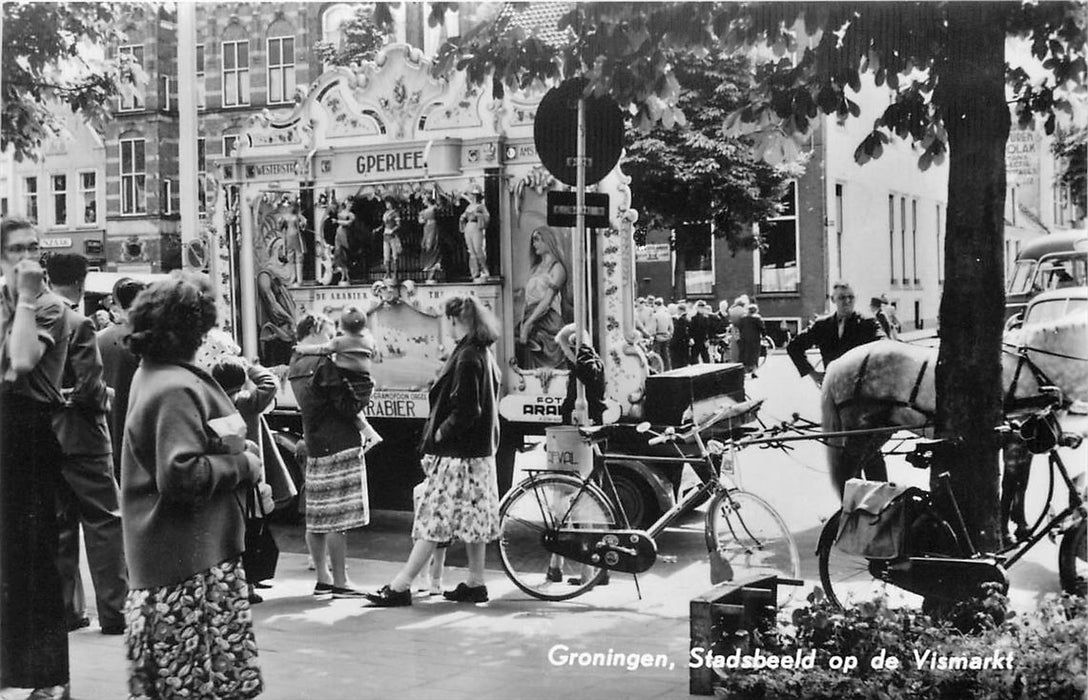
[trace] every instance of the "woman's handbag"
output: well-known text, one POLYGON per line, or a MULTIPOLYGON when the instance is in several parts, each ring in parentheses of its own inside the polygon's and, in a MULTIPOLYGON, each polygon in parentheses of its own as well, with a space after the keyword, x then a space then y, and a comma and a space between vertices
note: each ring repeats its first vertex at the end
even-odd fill
POLYGON ((279 550, 267 521, 267 514, 264 510, 255 486, 247 490, 246 503, 239 502, 245 517, 245 547, 242 558, 247 581, 253 583, 273 578, 277 567, 279 550))

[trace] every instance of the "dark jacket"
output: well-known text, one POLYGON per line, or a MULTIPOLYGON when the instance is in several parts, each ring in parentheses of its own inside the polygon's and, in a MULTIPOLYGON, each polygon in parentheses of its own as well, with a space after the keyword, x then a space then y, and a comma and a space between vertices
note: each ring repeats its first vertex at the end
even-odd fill
POLYGON ((690 327, 690 319, 685 315, 680 315, 673 319, 673 336, 670 342, 670 348, 684 352, 687 352, 691 342, 690 327))
POLYGON ((499 430, 497 396, 500 382, 498 369, 488 347, 465 337, 455 348, 429 393, 430 415, 424 428, 421 450, 425 454, 459 457, 485 457, 494 455, 498 447, 499 430), (440 430, 442 439, 435 439, 440 430))
POLYGON ((66 309, 63 322, 68 326, 68 350, 61 387, 68 401, 53 415, 53 427, 64 455, 99 456, 111 454, 113 447, 108 421, 108 402, 107 386, 103 378, 103 365, 97 342, 95 327, 91 320, 74 310, 66 309))
POLYGON ((696 313, 691 319, 689 329, 690 337, 697 346, 706 342, 712 331, 712 321, 706 314, 696 313))
POLYGON ((315 458, 333 455, 348 449, 362 447, 362 441, 357 422, 357 415, 369 401, 369 392, 364 395, 345 379, 330 356, 296 355, 292 357, 288 372, 288 379, 302 415, 304 439, 310 457, 315 458))
POLYGON ((112 325, 100 331, 97 336, 98 345, 103 365, 103 377, 106 384, 115 391, 110 407, 109 418, 115 468, 119 475, 122 441, 132 379, 139 365, 139 358, 130 351, 124 341, 131 331, 130 326, 126 323, 112 325))
POLYGON ((829 364, 849 350, 869 342, 884 338, 883 332, 875 319, 854 312, 845 319, 842 337, 839 336, 837 315, 833 314, 817 319, 809 328, 796 336, 787 346, 787 351, 802 377, 808 375, 814 369, 805 356, 805 351, 814 346, 819 348, 825 370, 829 364))
POLYGON ((122 459, 122 516, 125 556, 132 590, 174 584, 242 553, 244 538, 244 520, 236 495, 242 487, 251 485, 249 463, 243 452, 225 447, 209 429, 209 421, 238 413, 216 381, 195 366, 144 362, 134 377, 124 439, 122 459))
POLYGON ((605 388, 605 378, 603 364, 599 356, 590 345, 581 345, 577 363, 572 366, 568 359, 568 365, 571 369, 564 400, 560 408, 561 417, 564 424, 571 425, 577 397, 577 385, 580 381, 585 388, 585 396, 587 403, 587 413, 591 422, 598 425, 602 423, 603 414, 607 407, 604 400, 605 388))

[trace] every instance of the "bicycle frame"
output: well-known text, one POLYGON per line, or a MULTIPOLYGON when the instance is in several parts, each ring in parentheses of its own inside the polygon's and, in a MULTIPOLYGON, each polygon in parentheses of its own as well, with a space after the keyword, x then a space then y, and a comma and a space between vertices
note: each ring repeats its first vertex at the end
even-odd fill
MULTIPOLYGON (((1052 475, 1055 469, 1061 476, 1066 486, 1069 496, 1069 505, 1057 515, 1053 517, 1042 527, 1037 526, 1032 536, 1025 542, 1019 543, 1012 548, 1003 550, 1002 555, 1013 549, 1019 548, 1014 555, 1003 561, 1006 567, 1011 567, 1059 524, 1076 513, 1082 518, 1086 517, 1084 503, 1056 448, 1050 450, 1048 457, 1048 465, 1052 475)), ((1044 511, 1049 508, 1053 499, 1051 492, 1044 507, 1044 511)))

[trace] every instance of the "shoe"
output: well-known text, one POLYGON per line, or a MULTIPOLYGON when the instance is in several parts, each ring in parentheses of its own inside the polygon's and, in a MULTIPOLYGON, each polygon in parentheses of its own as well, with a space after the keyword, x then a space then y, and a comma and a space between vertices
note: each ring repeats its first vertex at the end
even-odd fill
POLYGON ((70 684, 49 687, 37 688, 28 696, 27 700, 70 700, 70 684))
POLYGON ((255 592, 248 595, 248 601, 250 605, 255 605, 264 602, 264 598, 255 592))
POLYGON ((451 601, 460 602, 482 603, 489 600, 488 593, 486 585, 475 586, 473 587, 469 586, 465 583, 461 583, 454 589, 443 593, 444 598, 451 601))
POLYGON ((121 623, 101 625, 101 634, 109 636, 116 636, 123 635, 127 629, 123 622, 121 623))
POLYGON ((269 589, 273 585, 262 582, 255 582, 251 585, 255 588, 260 589, 269 589))
POLYGON ((67 621, 67 631, 72 632, 90 626, 90 619, 86 616, 76 619, 67 621))
POLYGON ((366 597, 366 594, 351 587, 332 587, 332 599, 354 599, 366 597))
POLYGON ((546 580, 549 582, 563 582, 563 575, 561 569, 557 567, 553 567, 549 566, 547 570, 546 575, 546 580))
POLYGON ((322 583, 318 582, 315 586, 312 594, 315 600, 327 600, 332 599, 334 587, 331 583, 322 583))
POLYGON ((398 591, 392 590, 390 586, 386 585, 375 593, 365 593, 364 597, 370 602, 372 607, 395 607, 408 606, 412 605, 412 598, 410 590, 398 591))

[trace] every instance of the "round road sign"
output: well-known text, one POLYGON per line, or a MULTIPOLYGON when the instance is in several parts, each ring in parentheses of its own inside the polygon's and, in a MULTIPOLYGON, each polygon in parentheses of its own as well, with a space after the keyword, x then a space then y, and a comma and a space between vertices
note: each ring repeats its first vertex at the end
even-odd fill
MULTIPOLYGON (((582 95, 587 82, 586 78, 571 78, 546 93, 538 108, 534 124, 534 141, 537 152, 545 168, 560 181, 571 186, 576 186, 577 124, 577 100, 582 95)), ((590 96, 585 99, 586 149, 586 185, 598 183, 616 166, 623 146, 624 129, 623 116, 616 103, 611 97, 590 96)))

